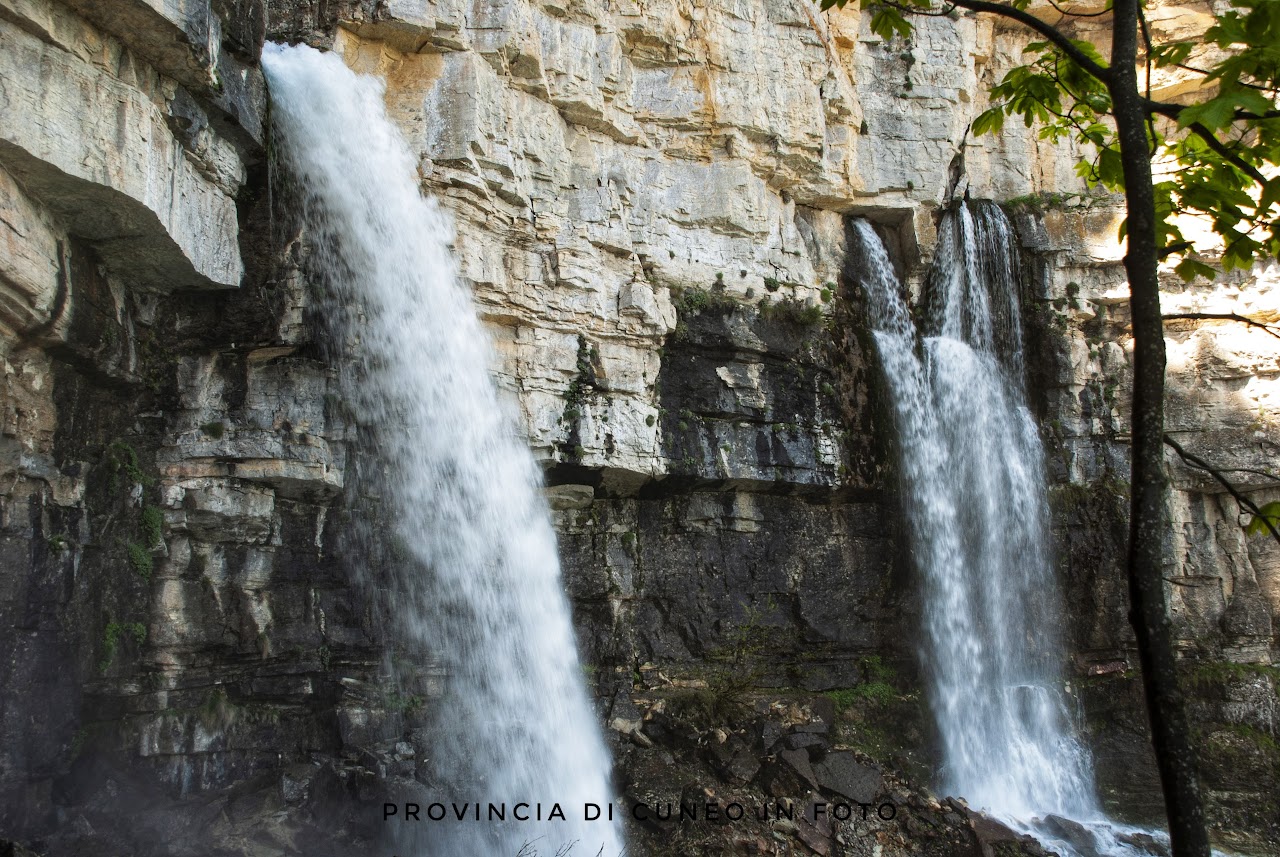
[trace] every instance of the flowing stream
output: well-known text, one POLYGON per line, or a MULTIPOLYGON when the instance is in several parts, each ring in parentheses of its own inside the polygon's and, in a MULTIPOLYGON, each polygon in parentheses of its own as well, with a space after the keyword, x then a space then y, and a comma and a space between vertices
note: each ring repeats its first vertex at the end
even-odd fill
POLYGON ((936 259, 926 283, 919 333, 884 246, 868 222, 855 222, 875 344, 888 382, 899 442, 904 500, 912 534, 912 551, 923 581, 925 636, 922 655, 943 753, 942 790, 996 816, 1063 853, 1081 857, 1146 853, 1133 844, 1152 840, 1151 834, 1111 824, 1099 808, 1089 753, 1077 738, 1072 708, 1061 674, 1063 604, 1045 536, 1049 525, 1042 445, 1023 393, 1024 372, 1014 235, 1005 214, 994 204, 964 204, 948 212, 941 223, 936 259))
POLYGON ((342 397, 360 425, 372 427, 385 467, 375 481, 383 514, 382 525, 403 558, 389 589, 393 629, 410 652, 431 654, 446 670, 444 697, 429 704, 440 712, 430 762, 438 800, 506 803, 508 823, 405 822, 401 842, 413 854, 514 857, 518 854, 553 854, 575 842, 572 854, 614 857, 623 850, 620 824, 584 820, 584 803, 609 804, 611 763, 585 690, 540 474, 508 407, 503 406, 490 375, 491 346, 449 249, 453 230, 434 202, 420 195, 416 159, 384 110, 382 81, 352 73, 337 56, 303 47, 267 46, 262 60, 271 89, 275 156, 297 187, 314 273, 352 353, 341 368, 342 397), (541 806, 542 821, 511 821, 518 802, 541 806), (558 802, 566 818, 548 818, 558 802))

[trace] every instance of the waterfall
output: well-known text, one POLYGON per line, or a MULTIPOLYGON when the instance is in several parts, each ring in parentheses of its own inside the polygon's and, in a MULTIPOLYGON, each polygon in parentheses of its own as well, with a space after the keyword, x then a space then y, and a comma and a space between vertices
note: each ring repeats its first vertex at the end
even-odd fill
POLYGON ((397 543, 398 568, 385 596, 391 610, 390 636, 417 658, 430 654, 446 669, 444 696, 429 703, 438 713, 430 765, 437 800, 506 803, 508 822, 404 822, 406 848, 414 854, 514 857, 519 853, 555 853, 575 842, 574 854, 612 856, 622 852, 621 828, 614 821, 584 821, 584 803, 610 803, 609 758, 583 684, 567 602, 562 590, 556 544, 534 459, 489 375, 491 347, 450 251, 452 229, 434 201, 420 195, 416 159, 384 111, 382 81, 353 74, 336 55, 268 45, 262 61, 271 89, 275 155, 298 188, 313 274, 326 290, 323 310, 335 317, 352 354, 340 367, 343 402, 375 436, 385 465, 375 481, 385 538, 397 543), (541 804, 542 820, 512 821, 515 803, 541 804), (566 818, 548 818, 559 803, 566 818))
POLYGON ((913 555, 922 578, 925 631, 922 656, 943 755, 942 788, 1069 855, 1141 854, 1115 838, 1125 830, 1107 823, 1096 797, 1090 755, 1078 739, 1061 672, 1063 602, 1046 543, 1049 520, 1042 445, 1024 397, 1024 372, 1014 236, 1004 213, 994 204, 967 204, 948 211, 941 224, 935 262, 926 283, 920 334, 884 247, 872 227, 862 220, 854 223, 874 341, 888 383, 899 443, 902 484, 913 555))

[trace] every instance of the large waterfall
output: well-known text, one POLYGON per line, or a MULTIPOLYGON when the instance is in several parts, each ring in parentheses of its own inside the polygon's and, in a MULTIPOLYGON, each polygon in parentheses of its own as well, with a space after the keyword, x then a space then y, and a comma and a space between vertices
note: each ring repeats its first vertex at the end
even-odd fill
POLYGON ((1049 526, 1042 446, 1023 393, 1024 373, 1015 248, 1011 226, 1001 210, 993 204, 967 204, 948 211, 941 224, 937 254, 926 286, 919 334, 884 246, 868 222, 855 223, 875 344, 887 378, 899 441, 902 483, 914 557, 923 581, 925 637, 922 654, 944 758, 942 789, 1071 855, 1135 853, 1115 838, 1123 832, 1107 823, 1096 797, 1090 757, 1078 739, 1060 671, 1062 601, 1045 538, 1049 526))
POLYGON ((356 75, 336 56, 308 49, 267 46, 263 61, 271 89, 275 155, 298 189, 313 273, 322 283, 332 312, 347 319, 337 330, 350 344, 351 357, 343 365, 342 396, 360 424, 372 428, 384 466, 375 483, 387 538, 398 544, 399 568, 386 596, 392 607, 392 634, 415 655, 432 654, 447 671, 445 696, 430 703, 440 712, 430 762, 437 800, 506 803, 508 822, 405 822, 403 845, 417 855, 483 855, 550 854, 577 842, 574 854, 615 856, 623 849, 619 824, 584 820, 584 803, 608 806, 610 761, 583 685, 567 601, 562 591, 556 545, 535 462, 490 377, 491 347, 449 250, 452 229, 433 201, 420 196, 416 159, 384 112, 382 81, 356 75), (527 815, 545 820, 511 821, 518 802, 531 804, 527 815), (548 818, 559 803, 566 818, 548 818))

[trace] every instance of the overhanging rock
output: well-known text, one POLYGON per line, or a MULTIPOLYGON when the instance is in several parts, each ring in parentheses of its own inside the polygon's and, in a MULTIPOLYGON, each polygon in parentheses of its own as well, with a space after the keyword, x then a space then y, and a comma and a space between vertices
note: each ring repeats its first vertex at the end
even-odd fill
MULTIPOLYGON (((238 287, 244 270, 237 242, 236 206, 227 188, 201 172, 168 129, 160 92, 163 82, 122 52, 116 59, 130 74, 111 75, 91 52, 70 50, 37 37, 30 29, 0 18, 0 163, 74 234, 91 240, 107 266, 156 289, 238 287)), ((98 43, 104 55, 110 49, 98 43)))

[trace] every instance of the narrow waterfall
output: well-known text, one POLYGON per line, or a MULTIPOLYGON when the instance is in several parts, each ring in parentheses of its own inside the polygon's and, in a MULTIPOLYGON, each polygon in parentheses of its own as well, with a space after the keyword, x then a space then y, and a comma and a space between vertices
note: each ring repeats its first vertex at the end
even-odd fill
POLYGON ((903 493, 915 561, 922 577, 925 631, 922 656, 943 749, 942 788, 1069 855, 1139 854, 1115 838, 1120 829, 1107 824, 1096 797, 1090 756, 1077 738, 1061 674, 1063 602, 1045 540, 1049 525, 1042 445, 1025 401, 1015 242, 1010 223, 994 204, 965 204, 947 213, 941 224, 935 263, 926 282, 922 330, 919 334, 885 248, 868 222, 855 222, 855 239, 864 258, 863 275, 875 344, 887 378, 899 441, 903 493))
POLYGON ((360 425, 371 427, 386 465, 376 481, 386 537, 397 541, 403 560, 387 595, 393 613, 391 633, 415 655, 431 653, 448 671, 444 698, 430 702, 440 713, 431 761, 435 800, 506 803, 509 822, 402 824, 416 831, 400 853, 468 856, 555 853, 575 842, 574 854, 614 856, 622 851, 621 827, 611 821, 584 821, 583 805, 610 802, 610 760, 582 681, 568 604, 562 590, 556 544, 535 461, 490 378, 491 346, 449 250, 452 228, 433 200, 420 196, 416 159, 384 111, 382 81, 353 74, 336 55, 268 45, 262 60, 271 89, 276 156, 298 187, 314 276, 323 281, 330 310, 346 319, 338 332, 353 345, 342 369, 342 395, 360 425), (542 804, 540 821, 511 821, 513 806, 542 804), (562 806, 566 819, 548 818, 554 802, 562 806))

